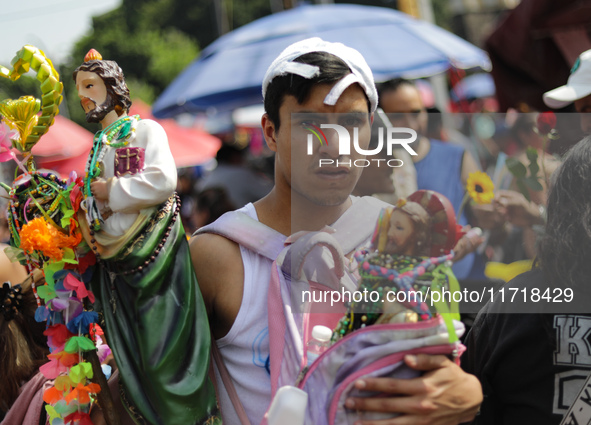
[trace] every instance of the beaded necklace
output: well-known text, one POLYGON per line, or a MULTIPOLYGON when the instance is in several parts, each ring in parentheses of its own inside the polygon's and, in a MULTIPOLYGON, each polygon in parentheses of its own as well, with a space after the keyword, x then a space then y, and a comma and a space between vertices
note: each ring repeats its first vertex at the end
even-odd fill
POLYGON ((86 166, 85 173, 85 177, 84 194, 85 198, 92 196, 90 188, 90 184, 93 179, 99 176, 101 171, 99 166, 106 152, 107 147, 120 148, 128 145, 135 135, 137 124, 140 119, 138 114, 134 116, 126 116, 119 119, 95 135, 93 142, 93 146, 89 155, 89 160, 86 166))

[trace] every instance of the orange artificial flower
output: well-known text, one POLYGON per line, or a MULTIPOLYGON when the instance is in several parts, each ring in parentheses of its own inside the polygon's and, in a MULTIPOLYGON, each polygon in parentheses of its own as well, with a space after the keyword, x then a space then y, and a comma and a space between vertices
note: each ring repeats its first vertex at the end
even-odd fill
POLYGON ((94 383, 91 383, 85 386, 81 383, 79 383, 65 398, 68 405, 72 400, 77 399, 80 404, 85 404, 90 402, 90 398, 89 394, 92 393, 96 394, 100 392, 101 389, 99 385, 94 383))
POLYGON ((70 248, 74 249, 81 241, 81 235, 79 233, 70 236, 66 235, 50 224, 46 222, 44 218, 38 217, 23 226, 19 234, 21 239, 20 247, 25 251, 31 253, 35 251, 39 251, 45 256, 56 261, 61 261, 64 255, 63 248, 70 248))
POLYGON ((43 401, 48 404, 54 404, 56 403, 63 398, 63 392, 54 387, 50 387, 44 392, 43 397, 43 401))

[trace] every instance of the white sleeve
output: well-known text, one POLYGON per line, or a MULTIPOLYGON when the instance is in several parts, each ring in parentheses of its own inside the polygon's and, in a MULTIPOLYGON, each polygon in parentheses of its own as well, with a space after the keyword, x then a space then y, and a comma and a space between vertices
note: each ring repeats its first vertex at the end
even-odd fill
POLYGON ((177 172, 174 160, 169 148, 168 141, 165 131, 157 122, 150 120, 141 120, 138 124, 135 137, 129 146, 134 147, 144 148, 144 166, 143 170, 133 175, 127 175, 120 177, 113 177, 110 183, 109 200, 109 206, 113 212, 133 213, 145 208, 161 204, 173 194, 177 183, 177 172))

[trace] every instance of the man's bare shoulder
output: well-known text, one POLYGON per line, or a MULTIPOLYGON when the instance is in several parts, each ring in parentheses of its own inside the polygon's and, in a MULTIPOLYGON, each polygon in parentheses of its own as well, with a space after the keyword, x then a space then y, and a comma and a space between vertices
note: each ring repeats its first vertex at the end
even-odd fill
POLYGON ((215 263, 226 263, 230 260, 240 259, 240 250, 238 244, 222 236, 211 233, 201 233, 191 237, 189 242, 193 263, 202 264, 216 259, 215 263))
POLYGON ((189 243, 192 262, 200 289, 207 309, 214 336, 219 338, 225 335, 231 327, 238 313, 242 300, 244 269, 240 252, 240 248, 238 244, 220 235, 206 233, 193 236, 189 243))

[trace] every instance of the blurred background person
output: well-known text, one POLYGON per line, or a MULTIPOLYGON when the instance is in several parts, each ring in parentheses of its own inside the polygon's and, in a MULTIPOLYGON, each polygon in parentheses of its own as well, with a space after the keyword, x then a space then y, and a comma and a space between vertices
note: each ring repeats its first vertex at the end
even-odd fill
MULTIPOLYGON (((37 307, 37 303, 31 286, 32 278, 28 277, 20 285, 15 283, 21 280, 12 280, 15 284, 4 283, 0 288, 0 359, 0 376, 2 376, 2 385, 0 385, 0 409, 3 419, 2 425, 38 424, 45 424, 45 409, 43 409, 43 394, 47 380, 38 370, 39 366, 47 362, 49 351, 46 338, 43 334, 46 324, 37 322, 34 317, 37 307)), ((42 278, 41 272, 35 275, 37 279, 42 278)))
MULTIPOLYGON (((16 274, 10 282, 22 282, 18 284, 4 282, 0 287, 0 360, 0 374, 2 381, 0 388, 0 417, 1 425, 42 425, 49 424, 42 393, 53 385, 53 381, 48 379, 39 371, 39 367, 48 362, 49 350, 45 334, 46 323, 35 321, 35 313, 38 306, 32 286, 32 281, 37 286, 44 284, 43 274, 39 269, 22 281, 18 280, 16 274)), ((123 406, 119 394, 119 373, 111 355, 107 359, 113 371, 108 382, 113 401, 113 407, 120 420, 120 425, 135 425, 123 406)), ((94 425, 106 425, 105 416, 98 405, 94 405, 90 412, 94 425)))
MULTIPOLYGON (((429 117, 418 90, 411 80, 397 78, 378 85, 379 105, 389 117, 393 126, 411 128, 417 132, 417 141, 411 145, 418 155, 412 157, 416 171, 418 189, 433 190, 442 194, 449 199, 458 214, 466 189, 469 174, 480 170, 478 165, 470 153, 461 146, 444 142, 426 137, 429 117)), ((457 222, 463 226, 468 224, 490 230, 504 238, 502 217, 490 205, 479 205, 472 208, 465 208, 457 222)), ((463 281, 482 282, 487 280, 484 274, 486 258, 477 252, 468 255, 461 261, 455 264, 453 269, 457 278, 463 281)))
POLYGON ((272 189, 272 181, 266 178, 263 174, 255 172, 247 165, 246 158, 247 149, 241 149, 229 143, 223 143, 216 155, 217 166, 210 172, 205 174, 197 183, 197 189, 200 191, 215 187, 220 187, 225 189, 231 202, 238 208, 255 201, 265 196, 272 189))
POLYGON ((193 231, 201 227, 211 223, 225 213, 236 209, 236 205, 231 201, 226 190, 222 187, 212 187, 196 193, 194 198, 195 202, 191 223, 193 227, 193 231))
POLYGON ((503 253, 502 262, 507 263, 529 259, 533 260, 537 253, 537 241, 543 232, 547 199, 551 176, 560 165, 560 161, 549 153, 549 140, 537 130, 538 113, 519 113, 513 116, 513 121, 510 128, 510 134, 516 148, 508 161, 519 161, 527 171, 525 176, 518 178, 511 173, 507 166, 502 170, 499 179, 501 183, 495 193, 495 200, 493 204, 496 210, 502 214, 510 225, 510 234, 503 246, 503 253), (537 190, 524 183, 526 179, 530 179, 534 176, 539 184, 537 190), (535 149, 535 162, 533 166, 538 168, 536 175, 532 176, 532 165, 529 157, 532 153, 535 149))
MULTIPOLYGON (((480 425, 538 424, 547 425, 578 422, 563 418, 589 377, 589 360, 591 353, 588 338, 591 331, 591 320, 589 313, 590 288, 588 283, 591 270, 591 137, 586 137, 570 151, 556 174, 548 199, 548 220, 538 253, 538 262, 532 270, 518 276, 504 287, 506 293, 526 293, 553 294, 550 298, 540 298, 536 304, 530 297, 517 299, 512 302, 490 302, 479 314, 466 340, 467 350, 462 359, 462 367, 479 378, 483 386, 484 398, 480 413, 473 423, 480 425), (556 296, 559 292, 564 295, 568 289, 574 295, 570 299, 556 296)), ((584 411, 578 412, 580 423, 587 423, 584 411)))

